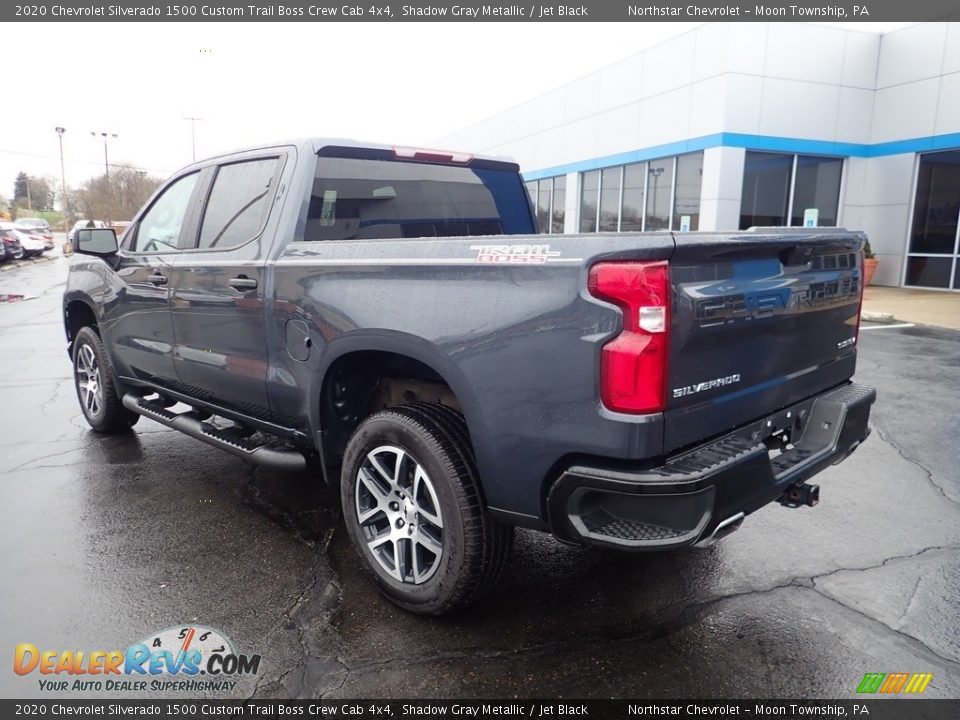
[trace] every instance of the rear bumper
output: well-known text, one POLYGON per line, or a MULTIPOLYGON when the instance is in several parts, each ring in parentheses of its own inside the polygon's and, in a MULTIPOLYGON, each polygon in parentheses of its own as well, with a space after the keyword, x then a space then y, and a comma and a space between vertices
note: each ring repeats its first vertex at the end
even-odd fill
POLYGON ((642 551, 678 548, 719 537, 735 530, 746 515, 773 501, 783 498, 785 493, 827 467, 843 460, 867 438, 869 413, 876 396, 872 388, 850 383, 809 399, 739 429, 715 441, 675 456, 659 467, 636 470, 613 464, 577 464, 565 470, 550 490, 547 504, 551 529, 559 540, 642 551), (787 432, 792 441, 788 449, 771 459, 765 439, 787 432))

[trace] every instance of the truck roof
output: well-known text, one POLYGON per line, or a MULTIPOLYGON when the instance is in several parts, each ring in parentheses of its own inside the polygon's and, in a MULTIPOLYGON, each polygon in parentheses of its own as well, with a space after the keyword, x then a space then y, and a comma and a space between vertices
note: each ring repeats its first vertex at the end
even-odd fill
POLYGON ((460 155, 469 155, 471 159, 500 163, 515 164, 515 160, 507 156, 481 155, 454 150, 426 147, 422 148, 401 144, 390 144, 361 141, 348 138, 324 137, 310 137, 306 138, 297 138, 248 146, 239 148, 209 156, 191 164, 203 163, 216 158, 273 147, 294 146, 305 153, 316 154, 323 148, 333 146, 369 150, 393 152, 397 150, 409 150, 427 153, 434 153, 460 155))

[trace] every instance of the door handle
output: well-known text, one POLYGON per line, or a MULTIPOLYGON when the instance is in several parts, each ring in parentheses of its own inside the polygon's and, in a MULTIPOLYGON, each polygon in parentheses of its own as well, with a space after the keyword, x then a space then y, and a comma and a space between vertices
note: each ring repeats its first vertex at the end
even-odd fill
POLYGON ((229 285, 235 289, 240 291, 256 289, 258 285, 257 279, 247 277, 246 275, 241 275, 229 280, 229 285))
POLYGON ((158 286, 167 284, 168 280, 167 278, 158 272, 156 272, 147 278, 150 283, 158 286))

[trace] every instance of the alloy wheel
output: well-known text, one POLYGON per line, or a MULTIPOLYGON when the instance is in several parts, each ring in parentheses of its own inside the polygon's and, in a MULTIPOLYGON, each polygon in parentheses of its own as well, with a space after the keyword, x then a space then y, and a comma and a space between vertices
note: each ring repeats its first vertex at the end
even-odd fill
POLYGON ((99 414, 103 402, 100 370, 96 355, 92 347, 85 343, 78 349, 76 368, 76 378, 84 410, 88 416, 95 416, 99 414))
POLYGON ((358 472, 355 497, 357 518, 366 544, 379 566, 391 577, 403 583, 419 585, 429 580, 439 567, 443 556, 443 522, 434 486, 421 464, 407 450, 391 445, 384 445, 371 450, 366 456, 358 472))

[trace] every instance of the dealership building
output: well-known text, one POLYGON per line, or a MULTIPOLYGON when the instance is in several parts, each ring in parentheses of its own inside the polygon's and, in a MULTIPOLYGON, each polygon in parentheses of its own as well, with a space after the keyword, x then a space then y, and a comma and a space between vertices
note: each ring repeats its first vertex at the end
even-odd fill
POLYGON ((646 50, 442 139, 444 146, 481 153, 513 156, 520 164, 539 215, 541 232, 619 232, 666 229, 678 231, 745 229, 754 225, 838 226, 865 231, 880 262, 874 283, 960 291, 958 220, 960 213, 960 24, 926 23, 883 35, 809 24, 711 23, 646 50))

